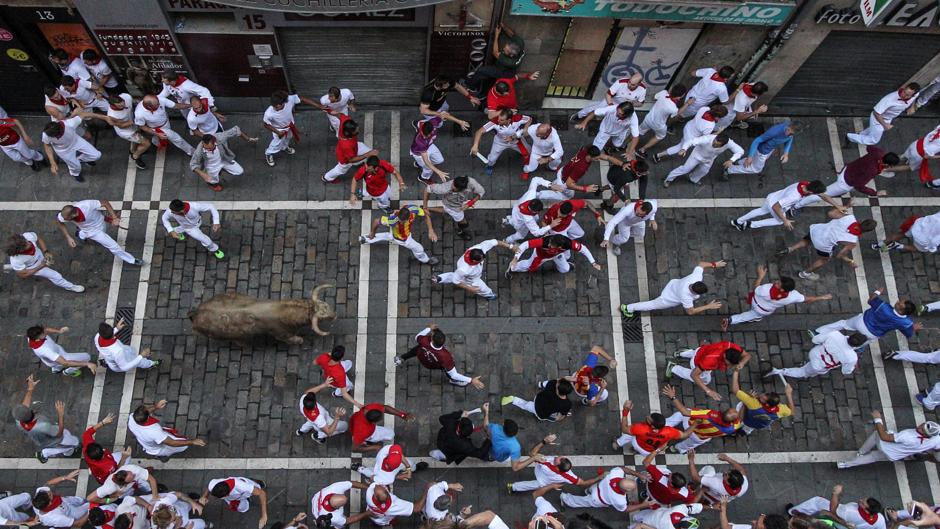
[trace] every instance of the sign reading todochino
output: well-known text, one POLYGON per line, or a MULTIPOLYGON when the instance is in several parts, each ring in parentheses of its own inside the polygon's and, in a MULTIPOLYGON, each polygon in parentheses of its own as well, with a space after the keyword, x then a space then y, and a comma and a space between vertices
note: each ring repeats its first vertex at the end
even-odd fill
POLYGON ((779 25, 783 23, 794 8, 794 4, 786 2, 760 1, 744 1, 730 5, 687 5, 664 2, 633 2, 613 0, 513 0, 512 13, 516 15, 531 15, 577 17, 594 17, 645 20, 760 25, 779 25))
POLYGON ((217 4, 222 4, 247 9, 279 11, 284 12, 315 13, 331 13, 372 12, 412 8, 446 2, 450 0, 212 0, 217 4))

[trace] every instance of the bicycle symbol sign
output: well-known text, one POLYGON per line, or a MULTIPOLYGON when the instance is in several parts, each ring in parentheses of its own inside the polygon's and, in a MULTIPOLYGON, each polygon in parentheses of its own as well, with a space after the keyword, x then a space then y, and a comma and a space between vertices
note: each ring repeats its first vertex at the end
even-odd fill
POLYGON ((655 88, 665 87, 680 61, 665 63, 663 59, 658 57, 654 59, 650 57, 657 53, 658 48, 654 45, 644 45, 645 40, 656 40, 656 34, 648 28, 638 28, 634 32, 635 38, 632 43, 620 44, 616 47, 612 60, 604 72, 603 79, 606 86, 610 86, 618 79, 630 76, 635 73, 639 73, 643 76, 644 82, 648 87, 655 88))

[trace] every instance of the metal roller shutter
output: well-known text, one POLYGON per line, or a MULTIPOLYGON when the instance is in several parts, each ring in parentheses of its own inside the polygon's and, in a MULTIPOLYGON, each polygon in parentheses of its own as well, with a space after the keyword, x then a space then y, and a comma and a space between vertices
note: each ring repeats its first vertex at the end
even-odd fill
POLYGON ((868 114, 879 99, 911 77, 926 63, 940 52, 940 36, 846 31, 832 31, 805 62, 772 101, 773 110, 795 113, 826 111, 839 114, 868 114))
POLYGON ((310 97, 323 95, 332 84, 348 88, 355 94, 357 103, 371 105, 390 104, 417 105, 421 88, 425 83, 426 30, 422 28, 326 28, 311 28, 284 28, 279 30, 279 39, 288 76, 294 90, 310 97))

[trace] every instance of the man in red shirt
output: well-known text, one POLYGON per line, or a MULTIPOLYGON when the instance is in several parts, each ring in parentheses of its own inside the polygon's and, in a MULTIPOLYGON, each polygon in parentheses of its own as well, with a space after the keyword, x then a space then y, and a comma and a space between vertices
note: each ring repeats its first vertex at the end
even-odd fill
POLYGON ((626 162, 618 158, 602 153, 600 149, 592 145, 588 145, 580 148, 572 159, 556 171, 556 177, 553 183, 564 187, 564 191, 544 190, 538 192, 537 197, 543 200, 554 200, 563 201, 575 197, 575 191, 598 194, 601 189, 598 184, 582 185, 579 182, 595 160, 604 160, 614 166, 622 167, 626 162))
POLYGON ((374 149, 359 141, 358 137, 360 130, 356 121, 344 114, 339 114, 340 126, 335 150, 337 161, 337 165, 323 176, 322 180, 327 183, 335 182, 341 176, 346 174, 351 166, 361 163, 369 157, 378 155, 378 150, 374 149))
POLYGON ((492 119, 496 117, 500 110, 507 109, 517 111, 519 106, 517 101, 515 84, 517 80, 523 79, 528 80, 537 80, 541 72, 536 71, 531 73, 518 73, 513 77, 497 79, 486 97, 486 110, 488 118, 492 119))
POLYGON ((669 471, 666 467, 661 467, 654 464, 655 457, 664 451, 666 447, 661 447, 650 453, 644 458, 642 465, 651 477, 646 483, 646 491, 640 490, 638 495, 640 500, 650 501, 650 508, 667 507, 677 503, 687 504, 697 502, 701 492, 696 493, 688 487, 688 480, 681 473, 669 471))
POLYGON ((735 343, 728 341, 723 341, 711 344, 703 343, 700 347, 675 353, 673 359, 684 358, 690 359, 690 367, 679 366, 675 361, 667 361, 666 374, 667 379, 674 375, 693 382, 697 385, 711 398, 717 401, 723 400, 721 395, 707 385, 712 381, 711 372, 716 370, 725 372, 730 368, 737 371, 744 367, 751 359, 751 355, 735 343))
POLYGON ((394 431, 378 424, 385 414, 396 416, 407 421, 415 420, 415 416, 390 406, 376 403, 372 403, 364 406, 350 416, 350 429, 353 445, 351 449, 355 452, 376 452, 381 449, 384 441, 394 441, 394 431))
POLYGON ((613 441, 612 446, 613 450, 622 450, 627 444, 631 445, 632 451, 645 456, 656 451, 665 446, 671 441, 677 441, 687 439, 694 429, 691 427, 684 431, 666 425, 665 418, 661 413, 655 412, 647 415, 643 422, 630 424, 629 416, 633 406, 632 401, 627 400, 623 405, 620 423, 621 436, 613 441))
POLYGON ((536 272, 545 261, 552 261, 557 271, 563 274, 569 272, 573 266, 568 260, 571 255, 571 250, 581 253, 597 271, 602 268, 586 246, 563 235, 554 234, 536 239, 531 239, 524 242, 519 246, 509 267, 505 273, 505 277, 509 278, 512 272, 536 272), (533 250, 530 256, 524 260, 520 260, 522 255, 529 249, 533 250))
POLYGON ((345 347, 341 345, 336 345, 330 353, 324 353, 320 355, 314 360, 314 364, 321 368, 322 376, 325 381, 331 379, 330 385, 334 388, 333 397, 341 397, 354 405, 362 406, 355 401, 349 392, 353 387, 353 381, 347 374, 353 365, 352 361, 343 359, 345 355, 345 347))
POLYGON ((423 330, 415 336, 417 344, 404 354, 394 358, 395 365, 399 366, 405 361, 411 358, 417 357, 420 363, 426 368, 433 370, 441 370, 446 374, 451 384, 459 386, 471 385, 476 389, 483 389, 485 386, 480 377, 469 377, 460 373, 456 369, 452 353, 445 346, 446 336, 433 321, 423 330))
POLYGON ((400 173, 393 165, 377 156, 371 156, 366 159, 365 164, 357 170, 351 183, 349 203, 355 205, 357 196, 367 195, 377 203, 386 213, 390 213, 390 187, 388 175, 393 174, 398 182, 399 190, 403 191, 407 187, 400 173), (364 192, 357 194, 357 183, 364 179, 364 192))
POLYGON ((42 154, 37 150, 32 148, 33 142, 19 120, 15 118, 2 118, 0 122, 0 148, 12 161, 22 163, 28 166, 34 171, 39 171, 48 164, 42 154))
POLYGON ((90 472, 99 484, 103 484, 108 477, 129 460, 131 453, 131 447, 126 447, 118 457, 95 441, 95 433, 102 427, 113 423, 115 417, 113 413, 109 413, 105 418, 87 429, 82 436, 81 446, 83 458, 89 468, 90 472))
MULTIPOLYGON (((894 177, 894 172, 901 163, 900 157, 895 152, 888 152, 872 145, 867 145, 865 155, 849 163, 839 172, 835 181, 827 186, 825 195, 834 198, 849 194, 853 189, 858 192, 871 197, 880 197, 887 196, 887 191, 873 189, 867 185, 878 176, 889 178, 894 177)), ((810 195, 804 197, 792 207, 792 211, 820 201, 820 195, 810 195)))
POLYGON ((557 217, 562 220, 549 231, 550 234, 560 234, 574 240, 583 237, 584 231, 575 219, 577 212, 586 207, 594 214, 599 223, 604 224, 606 223, 600 213, 593 205, 586 201, 581 199, 572 199, 554 204, 543 216, 543 225, 550 225, 557 217))

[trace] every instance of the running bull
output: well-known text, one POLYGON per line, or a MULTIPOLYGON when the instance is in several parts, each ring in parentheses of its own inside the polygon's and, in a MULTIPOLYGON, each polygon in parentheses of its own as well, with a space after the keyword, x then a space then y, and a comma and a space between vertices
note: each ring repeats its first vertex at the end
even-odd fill
POLYGON ((213 339, 247 342, 257 336, 271 336, 280 341, 292 344, 303 344, 303 338, 297 334, 304 326, 309 325, 316 334, 323 336, 330 334, 320 329, 320 320, 336 318, 335 310, 326 302, 318 298, 323 290, 336 285, 318 285, 313 291, 310 299, 262 300, 239 294, 220 294, 203 303, 189 315, 194 331, 213 339))

